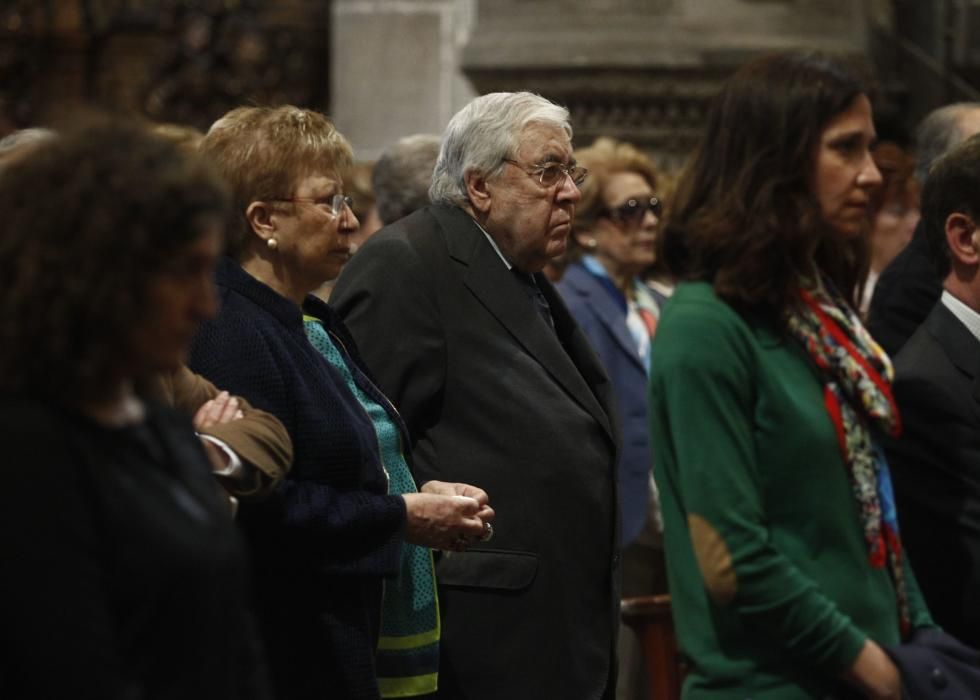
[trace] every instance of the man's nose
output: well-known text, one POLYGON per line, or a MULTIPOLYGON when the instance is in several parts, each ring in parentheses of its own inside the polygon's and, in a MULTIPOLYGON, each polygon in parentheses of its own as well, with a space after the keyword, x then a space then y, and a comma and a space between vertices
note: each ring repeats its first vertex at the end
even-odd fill
POLYGON ((581 198, 581 192, 570 176, 565 175, 562 180, 557 193, 557 201, 570 201, 576 204, 581 198))

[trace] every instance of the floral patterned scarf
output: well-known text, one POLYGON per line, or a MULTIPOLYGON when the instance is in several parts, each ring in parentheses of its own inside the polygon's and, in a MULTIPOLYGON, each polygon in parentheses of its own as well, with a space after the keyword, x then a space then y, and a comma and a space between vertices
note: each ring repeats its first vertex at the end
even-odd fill
POLYGON ((875 443, 874 433, 879 432, 896 437, 901 433, 900 417, 891 392, 893 372, 889 359, 863 326, 855 313, 825 278, 816 289, 799 289, 800 303, 787 316, 787 326, 790 332, 803 346, 823 376, 825 405, 835 429, 859 515, 872 566, 876 568, 888 567, 893 579, 898 600, 900 626, 904 637, 910 628, 910 616, 902 562, 903 554, 888 467, 882 448, 875 443))

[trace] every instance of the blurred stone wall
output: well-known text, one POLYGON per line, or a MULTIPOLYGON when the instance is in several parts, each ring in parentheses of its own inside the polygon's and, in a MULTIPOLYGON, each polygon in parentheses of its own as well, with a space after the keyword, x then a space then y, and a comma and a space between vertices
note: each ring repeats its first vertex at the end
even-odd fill
POLYGON ((247 103, 274 104, 289 102, 326 110, 329 98, 329 5, 323 0, 0 0, 0 135, 14 128, 69 119, 80 109, 90 107, 192 125, 202 130, 231 107, 247 103))
POLYGON ((865 3, 848 0, 537 0, 490 0, 480 4, 476 26, 464 53, 463 70, 481 92, 519 87, 534 90, 570 107, 578 145, 587 144, 600 135, 610 135, 636 143, 654 154, 661 165, 674 170, 689 152, 704 120, 707 103, 725 77, 748 58, 762 52, 799 48, 816 48, 849 53, 865 53, 868 47, 868 20, 865 3))
POLYGON ((331 109, 339 129, 350 139, 359 158, 369 160, 377 158, 385 147, 402 136, 417 133, 440 133, 452 115, 475 95, 470 83, 460 71, 462 49, 470 35, 477 0, 334 0, 332 14, 332 92, 331 109))
POLYGON ((81 106, 92 105, 205 128, 218 116, 235 105, 293 103, 327 112, 351 141, 360 160, 371 160, 398 137, 417 132, 441 132, 449 118, 474 95, 495 90, 533 90, 570 107, 578 146, 605 134, 632 141, 654 154, 661 165, 674 170, 689 152, 704 118, 707 102, 733 68, 758 52, 805 47, 864 54, 876 67, 883 86, 883 115, 906 132, 924 112, 947 100, 975 98, 980 79, 980 0, 0 0, 0 136, 14 128, 71 118, 81 106))

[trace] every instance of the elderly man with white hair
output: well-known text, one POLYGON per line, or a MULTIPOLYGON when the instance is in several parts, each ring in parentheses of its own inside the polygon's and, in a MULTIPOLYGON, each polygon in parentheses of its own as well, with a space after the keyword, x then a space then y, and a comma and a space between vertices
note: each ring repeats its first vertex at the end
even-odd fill
POLYGON ((474 99, 451 120, 444 134, 430 192, 433 204, 383 229, 366 243, 338 280, 331 301, 346 321, 371 369, 408 424, 417 478, 475 482, 494 495, 494 538, 442 557, 437 564, 443 631, 439 697, 478 700, 598 699, 613 697, 618 604, 617 503, 615 473, 618 439, 612 416, 610 384, 589 344, 542 271, 547 260, 564 252, 585 171, 574 162, 567 110, 531 93, 495 93, 474 99))

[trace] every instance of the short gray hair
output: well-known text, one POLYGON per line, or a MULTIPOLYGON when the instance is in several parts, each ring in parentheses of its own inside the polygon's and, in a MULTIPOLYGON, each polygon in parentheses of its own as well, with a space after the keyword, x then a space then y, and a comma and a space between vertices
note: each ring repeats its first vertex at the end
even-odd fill
POLYGON ((415 134, 401 139, 385 150, 373 168, 371 180, 376 199, 377 213, 382 223, 387 225, 429 204, 429 193, 433 172, 440 150, 440 137, 432 134, 415 134))
POLYGON ((493 93, 477 97, 460 110, 450 121, 445 130, 429 193, 432 202, 462 205, 468 202, 465 177, 468 172, 474 171, 488 178, 496 174, 502 166, 504 159, 512 156, 519 145, 518 140, 521 132, 531 123, 550 124, 562 129, 571 140, 572 130, 567 109, 533 93, 527 92, 493 93))
POLYGON ((924 183, 933 164, 943 155, 972 135, 963 131, 960 120, 965 113, 980 109, 980 102, 961 102, 944 106, 930 112, 920 123, 916 131, 916 177, 920 183, 924 183))

